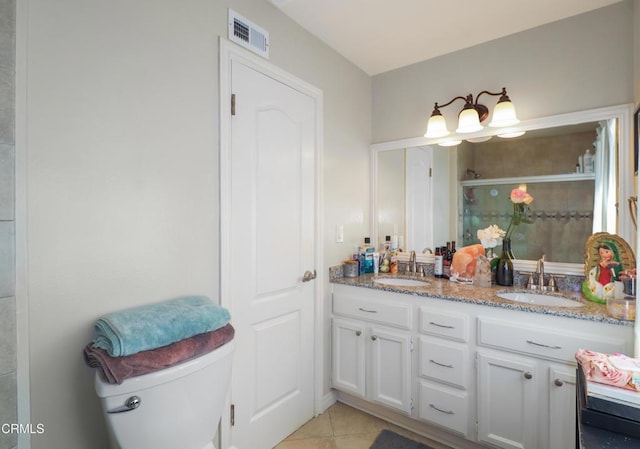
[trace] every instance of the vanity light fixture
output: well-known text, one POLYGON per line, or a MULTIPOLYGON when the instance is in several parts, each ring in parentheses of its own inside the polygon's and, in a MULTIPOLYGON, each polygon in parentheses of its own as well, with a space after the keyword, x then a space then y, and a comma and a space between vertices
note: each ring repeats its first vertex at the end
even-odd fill
MULTIPOLYGON (((502 88, 501 92, 495 93, 485 90, 476 95, 475 100, 472 94, 465 96, 457 96, 445 104, 440 105, 436 102, 434 108, 427 125, 426 138, 438 138, 448 136, 450 133, 447 127, 446 122, 439 109, 450 105, 459 99, 465 100, 465 104, 458 117, 458 126, 456 130, 456 134, 474 133, 483 129, 481 123, 489 116, 489 109, 484 105, 478 102, 481 95, 485 94, 500 97, 493 111, 493 115, 492 120, 489 124, 490 127, 501 127, 512 126, 520 122, 516 116, 514 106, 507 94, 506 88, 502 88)), ((450 142, 459 141, 459 137, 449 141, 445 141, 439 144, 456 145, 450 142)), ((467 139, 472 142, 483 141, 482 138, 467 139)))

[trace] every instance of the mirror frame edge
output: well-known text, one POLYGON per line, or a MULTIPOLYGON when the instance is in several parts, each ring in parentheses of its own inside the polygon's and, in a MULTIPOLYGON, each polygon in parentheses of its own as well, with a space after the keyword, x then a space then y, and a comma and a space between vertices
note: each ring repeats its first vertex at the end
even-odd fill
MULTIPOLYGON (((633 183, 634 174, 628 168, 633 167, 632 154, 633 129, 632 122, 634 103, 626 103, 617 105, 572 112, 531 119, 520 122, 513 130, 525 131, 577 124, 592 121, 605 120, 615 118, 619 119, 618 166, 618 234, 635 249, 636 245, 636 233, 631 220, 623 203, 628 198, 634 194, 633 183)), ((443 139, 431 139, 424 137, 416 137, 371 144, 370 152, 370 233, 374 242, 378 245, 377 200, 377 180, 378 160, 377 156, 379 152, 411 147, 435 145, 443 139)), ((544 267, 548 273, 574 275, 584 275, 584 269, 583 264, 576 264, 547 262, 544 267)), ((536 261, 524 260, 515 260, 514 269, 521 271, 528 271, 535 270, 536 261)), ((486 128, 481 132, 469 134, 468 138, 497 135, 501 129, 490 129, 486 128)))

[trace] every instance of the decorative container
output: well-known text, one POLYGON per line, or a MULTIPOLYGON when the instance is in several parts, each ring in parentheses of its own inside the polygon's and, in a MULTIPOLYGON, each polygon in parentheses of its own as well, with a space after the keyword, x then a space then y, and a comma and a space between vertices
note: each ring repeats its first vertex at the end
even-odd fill
POLYGON ((619 319, 624 320, 631 321, 635 320, 636 314, 636 302, 635 298, 630 297, 626 297, 621 299, 615 299, 607 298, 607 312, 609 316, 619 319))
POLYGON ((359 274, 359 265, 358 261, 350 260, 348 260, 343 262, 343 276, 345 277, 354 278, 358 276, 359 274))

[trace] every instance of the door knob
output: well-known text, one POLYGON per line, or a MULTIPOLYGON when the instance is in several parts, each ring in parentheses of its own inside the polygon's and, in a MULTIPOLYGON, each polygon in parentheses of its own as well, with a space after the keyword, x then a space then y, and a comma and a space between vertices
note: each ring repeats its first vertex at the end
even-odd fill
POLYGON ((554 384, 559 387, 563 386, 563 381, 557 378, 554 380, 554 384))
POLYGON ((524 374, 524 378, 528 380, 529 380, 533 378, 533 374, 529 372, 525 372, 524 374))
POLYGON ((316 278, 317 273, 315 269, 313 272, 306 270, 302 278, 302 282, 308 282, 316 278))

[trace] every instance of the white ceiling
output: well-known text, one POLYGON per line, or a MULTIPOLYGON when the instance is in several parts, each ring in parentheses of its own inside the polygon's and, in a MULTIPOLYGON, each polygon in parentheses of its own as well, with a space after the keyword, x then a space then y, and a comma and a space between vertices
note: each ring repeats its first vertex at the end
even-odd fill
POLYGON ((379 0, 268 0, 302 26, 370 75, 374 75, 465 48, 615 3, 622 0, 379 0))

